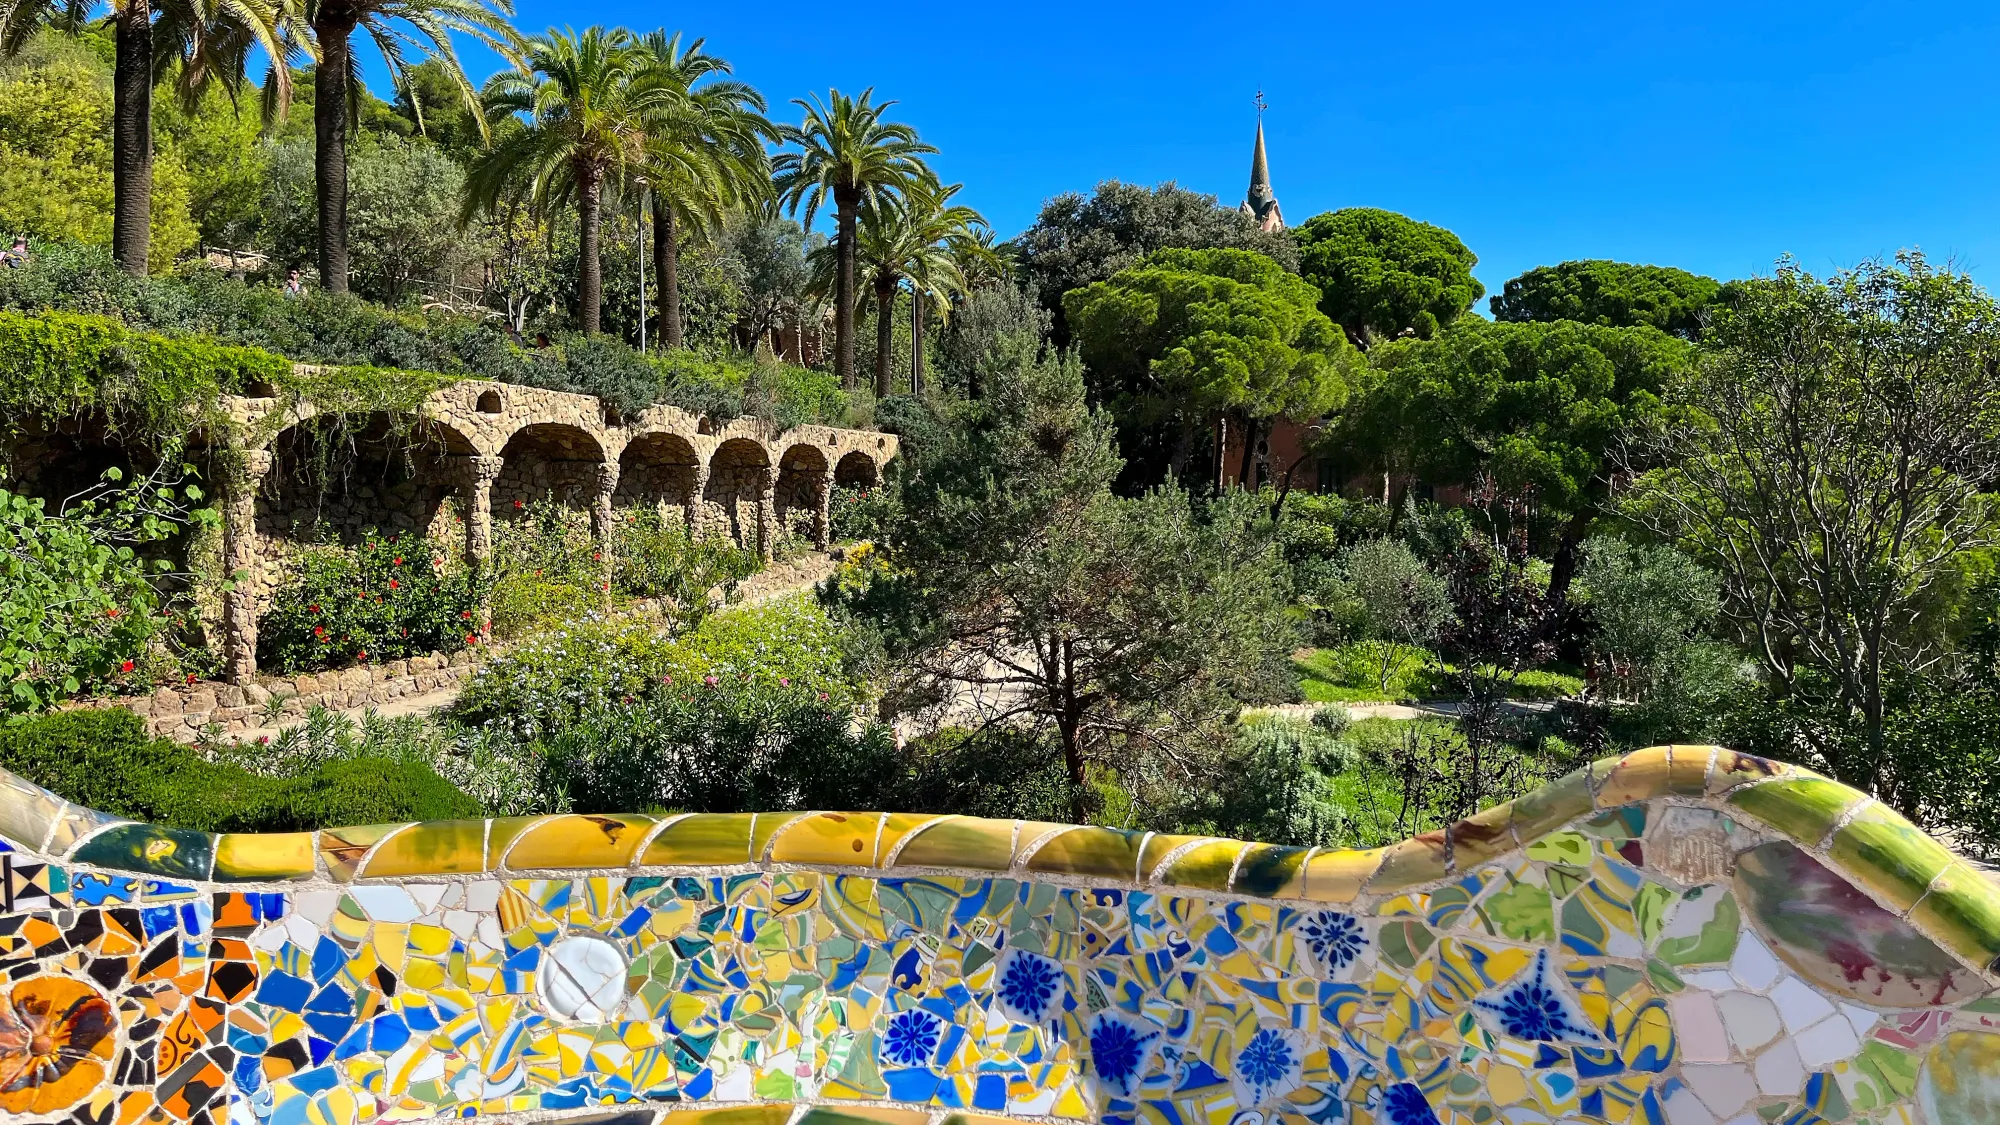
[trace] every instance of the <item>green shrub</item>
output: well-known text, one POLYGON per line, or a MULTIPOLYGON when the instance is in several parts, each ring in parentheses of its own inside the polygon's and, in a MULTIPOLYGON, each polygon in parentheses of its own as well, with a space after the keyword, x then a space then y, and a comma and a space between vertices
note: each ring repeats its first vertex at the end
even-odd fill
POLYGON ((603 609, 603 591, 590 589, 571 582, 549 581, 529 574, 514 573, 499 578, 493 583, 489 604, 493 634, 497 639, 512 640, 525 636, 546 624, 578 619, 603 609))
POLYGON ((134 673, 146 660, 149 642, 162 633, 168 613, 158 583, 172 568, 166 560, 142 558, 139 549, 171 539, 191 523, 214 520, 212 511, 188 509, 201 498, 195 486, 175 487, 150 478, 130 487, 100 486, 61 515, 48 513, 43 502, 0 490, 0 684, 8 685, 0 713, 40 710, 65 697, 137 683, 134 673))
POLYGON ((260 621, 259 656, 266 669, 285 674, 363 663, 388 661, 431 652, 453 652, 480 643, 476 621, 481 582, 473 571, 427 539, 404 532, 387 539, 370 530, 355 547, 321 545, 305 548, 293 567, 294 579, 275 594, 272 607, 260 621))
POLYGON ((899 769, 900 775, 883 779, 885 807, 903 811, 1063 822, 1071 818, 1072 790, 1058 742, 1035 733, 1006 726, 990 726, 975 730, 950 726, 908 742, 899 769))
POLYGON ((265 777, 238 766, 209 760, 189 746, 146 736, 143 720, 123 708, 56 713, 0 729, 0 765, 83 805, 120 816, 198 831, 274 832, 377 823, 483 816, 481 807, 420 762, 359 758, 327 762, 295 776, 265 777))
POLYGON ((662 600, 676 630, 691 628, 707 617, 712 605, 711 592, 720 589, 724 603, 731 599, 739 582, 757 572, 763 563, 756 552, 742 549, 718 534, 696 539, 684 523, 650 509, 624 511, 614 525, 614 588, 621 594, 662 600))

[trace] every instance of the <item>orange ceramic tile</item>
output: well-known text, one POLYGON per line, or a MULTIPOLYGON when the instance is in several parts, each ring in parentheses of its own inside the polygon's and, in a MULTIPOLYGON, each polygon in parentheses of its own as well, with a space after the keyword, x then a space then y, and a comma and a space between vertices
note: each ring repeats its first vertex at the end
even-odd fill
POLYGON ((576 814, 548 818, 518 833, 503 856, 495 851, 496 865, 515 870, 614 868, 629 867, 657 819, 648 816, 576 814))

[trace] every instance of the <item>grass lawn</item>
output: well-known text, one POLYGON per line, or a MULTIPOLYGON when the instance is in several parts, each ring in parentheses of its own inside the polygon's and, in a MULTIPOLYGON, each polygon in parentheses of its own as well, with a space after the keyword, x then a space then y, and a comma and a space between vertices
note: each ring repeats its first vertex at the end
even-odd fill
MULTIPOLYGON (((1456 669, 1425 649, 1407 648, 1390 655, 1379 642, 1358 642, 1333 648, 1305 650, 1295 655, 1292 663, 1298 673, 1303 696, 1308 702, 1353 703, 1451 699, 1462 695, 1455 678, 1456 669), (1381 675, 1386 656, 1390 668, 1385 688, 1381 675)), ((1566 665, 1524 672, 1514 683, 1508 697, 1526 701, 1547 701, 1581 693, 1582 677, 1566 665)))

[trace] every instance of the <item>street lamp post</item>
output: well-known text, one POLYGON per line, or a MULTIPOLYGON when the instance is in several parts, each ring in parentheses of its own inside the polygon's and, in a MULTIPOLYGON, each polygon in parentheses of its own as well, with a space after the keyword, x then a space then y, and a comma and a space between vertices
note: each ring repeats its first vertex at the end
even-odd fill
POLYGON ((647 350, 647 325, 649 313, 646 297, 646 277, 645 272, 647 248, 646 241, 646 219, 649 207, 649 186, 646 177, 637 177, 637 183, 641 190, 641 205, 638 218, 638 300, 639 346, 643 356, 647 350))

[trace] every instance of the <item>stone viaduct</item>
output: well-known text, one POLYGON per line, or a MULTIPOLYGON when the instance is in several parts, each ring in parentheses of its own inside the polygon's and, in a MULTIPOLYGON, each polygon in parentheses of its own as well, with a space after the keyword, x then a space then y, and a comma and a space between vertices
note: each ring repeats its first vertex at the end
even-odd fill
MULTIPOLYGON (((552 499, 596 536, 608 561, 613 511, 645 507, 769 556, 782 535, 792 534, 824 550, 829 540, 829 502, 833 486, 873 484, 898 447, 895 435, 815 425, 785 429, 751 417, 724 421, 661 405, 623 418, 593 396, 469 379, 447 385, 428 396, 411 415, 347 414, 338 428, 309 424, 323 412, 310 401, 250 396, 224 399, 231 432, 197 438, 232 455, 202 457, 222 499, 222 571, 238 579, 221 597, 220 630, 228 679, 246 683, 256 670, 257 624, 300 544, 327 538, 351 539, 366 529, 418 532, 461 545, 472 561, 491 558, 495 523, 525 516, 537 500, 552 499)), ((11 443, 11 489, 58 500, 82 490, 110 465, 129 465, 138 455, 120 440, 89 424, 36 424, 11 443)))

